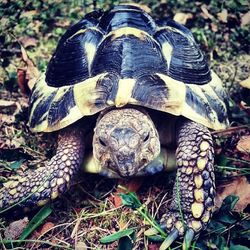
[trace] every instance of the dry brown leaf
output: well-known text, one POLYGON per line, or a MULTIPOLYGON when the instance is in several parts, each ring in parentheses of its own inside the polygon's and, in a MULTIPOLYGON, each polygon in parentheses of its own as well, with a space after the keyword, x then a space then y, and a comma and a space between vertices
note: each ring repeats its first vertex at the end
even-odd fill
POLYGON ((23 94, 28 94, 29 92, 28 82, 26 78, 26 75, 27 69, 22 68, 18 68, 17 71, 17 75, 18 85, 20 89, 23 94))
POLYGON ((248 78, 240 82, 239 84, 243 87, 250 89, 250 75, 248 78))
POLYGON ((22 45, 21 47, 22 59, 26 65, 25 68, 20 68, 17 70, 18 78, 18 84, 22 93, 26 95, 30 93, 29 92, 33 87, 35 83, 35 82, 39 76, 39 72, 32 61, 28 56, 26 51, 22 45))
POLYGON ((38 13, 37 10, 29 10, 31 11, 22 12, 21 17, 24 17, 31 18, 38 13))
POLYGON ((27 216, 22 219, 17 221, 12 222, 5 230, 4 233, 5 239, 10 239, 14 240, 19 238, 23 231, 26 227, 29 221, 27 216))
MULTIPOLYGON (((125 187, 129 192, 134 192, 138 191, 138 190, 141 186, 143 182, 143 179, 141 178, 135 178, 128 181, 120 180, 118 180, 118 185, 125 187)), ((116 191, 111 198, 115 207, 118 207, 122 205, 122 201, 120 195, 119 197, 119 193, 125 193, 127 192, 123 189, 118 187, 117 189, 117 193, 116 191)))
POLYGON ((39 229, 40 230, 35 231, 34 236, 36 237, 34 238, 38 238, 40 237, 46 233, 55 226, 55 224, 51 222, 46 222, 46 223, 42 225, 39 229))
POLYGON ((225 9, 224 9, 219 13, 217 15, 218 19, 224 23, 227 23, 228 15, 228 11, 225 9))
POLYGON ((190 13, 186 13, 178 12, 180 13, 176 13, 173 19, 175 19, 173 20, 181 24, 185 25, 187 21, 188 20, 193 18, 193 15, 190 13))
POLYGON ((241 27, 249 24, 250 22, 250 11, 248 11, 248 12, 241 16, 241 27))
POLYGON ((215 200, 215 205, 217 208, 221 207, 223 201, 227 196, 231 195, 235 195, 239 197, 239 201, 237 202, 235 207, 234 210, 238 212, 242 212, 250 203, 250 185, 247 180, 248 179, 244 176, 240 176, 242 177, 237 177, 229 183, 226 184, 222 184, 217 187, 217 194, 215 200))
POLYGON ((37 39, 33 38, 34 37, 29 37, 25 36, 25 37, 20 38, 20 42, 21 42, 24 48, 26 48, 30 46, 36 47, 34 46, 36 46, 38 42, 37 39))
POLYGON ((213 19, 214 18, 213 15, 212 15, 208 12, 207 5, 203 4, 201 7, 202 13, 201 14, 204 19, 213 19))
POLYGON ((246 135, 248 136, 242 136, 240 140, 238 142, 236 147, 238 151, 239 150, 241 152, 246 153, 250 153, 250 135, 246 135))

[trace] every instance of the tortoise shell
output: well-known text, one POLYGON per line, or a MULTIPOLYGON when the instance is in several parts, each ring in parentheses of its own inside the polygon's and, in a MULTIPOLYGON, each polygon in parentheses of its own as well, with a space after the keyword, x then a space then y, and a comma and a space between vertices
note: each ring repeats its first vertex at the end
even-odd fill
POLYGON ((96 11, 86 15, 81 21, 69 28, 60 40, 56 49, 49 63, 46 74, 41 75, 34 87, 30 101, 30 126, 32 130, 49 132, 61 129, 71 124, 85 116, 93 115, 109 107, 121 107, 127 105, 138 105, 178 116, 183 116, 213 129, 224 129, 228 124, 226 107, 227 96, 222 87, 222 83, 216 74, 211 71, 203 54, 196 43, 192 34, 188 29, 172 20, 167 20, 160 23, 155 22, 150 15, 138 7, 129 5, 120 5, 104 13, 96 11))

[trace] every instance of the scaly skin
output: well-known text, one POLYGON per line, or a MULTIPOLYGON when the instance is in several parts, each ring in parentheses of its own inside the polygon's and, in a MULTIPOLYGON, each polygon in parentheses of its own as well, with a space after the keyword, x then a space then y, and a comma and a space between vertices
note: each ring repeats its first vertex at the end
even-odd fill
POLYGON ((191 121, 184 121, 180 127, 177 137, 178 147, 176 153, 176 157, 178 169, 177 170, 176 181, 173 192, 173 200, 166 214, 162 217, 161 222, 164 228, 170 233, 164 244, 169 247, 178 236, 184 236, 183 249, 188 249, 194 236, 204 229, 211 218, 215 195, 215 179, 213 162, 214 160, 214 155, 212 139, 209 130, 204 126, 191 121))
POLYGON ((71 180, 78 171, 83 161, 83 155, 84 147, 81 129, 72 126, 59 132, 58 139, 58 145, 56 154, 48 163, 45 167, 41 167, 35 170, 29 170, 18 176, 14 176, 10 178, 11 180, 5 183, 3 187, 0 191, 0 208, 4 209, 16 203, 21 202, 20 206, 27 207, 40 206, 57 197, 66 190, 71 180))

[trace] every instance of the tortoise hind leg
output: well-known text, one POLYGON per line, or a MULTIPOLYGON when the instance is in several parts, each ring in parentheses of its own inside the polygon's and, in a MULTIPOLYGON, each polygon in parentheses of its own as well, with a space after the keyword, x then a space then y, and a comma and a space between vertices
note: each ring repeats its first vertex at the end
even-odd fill
POLYGON ((184 236, 183 249, 188 249, 194 236, 198 234, 201 230, 205 228, 211 216, 215 195, 215 185, 214 168, 213 164, 214 160, 214 155, 212 139, 209 130, 204 126, 191 121, 184 121, 181 125, 177 135, 177 141, 178 145, 176 153, 177 170, 176 181, 173 192, 173 200, 167 213, 162 217, 161 222, 169 233, 170 233, 165 242, 166 246, 170 246, 175 239, 179 236, 184 236))
POLYGON ((21 207, 35 206, 39 206, 44 204, 50 200, 55 199, 60 194, 64 192, 68 186, 71 179, 77 172, 83 160, 84 146, 82 140, 82 131, 76 127, 70 127, 59 132, 58 139, 58 144, 56 154, 46 165, 35 170, 28 170, 21 175, 13 176, 8 182, 4 183, 0 193, 0 208, 7 208, 16 203, 21 202, 21 207))

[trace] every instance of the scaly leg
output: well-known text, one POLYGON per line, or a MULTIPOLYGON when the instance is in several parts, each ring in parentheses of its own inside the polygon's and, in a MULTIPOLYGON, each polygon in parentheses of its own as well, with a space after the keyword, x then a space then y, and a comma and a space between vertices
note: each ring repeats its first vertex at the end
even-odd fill
POLYGON ((58 145, 56 154, 48 163, 45 167, 41 167, 33 171, 29 170, 20 175, 11 177, 9 181, 3 184, 3 187, 0 191, 0 208, 6 208, 16 203, 21 202, 21 207, 40 206, 55 198, 60 194, 64 192, 69 185, 69 183, 72 178, 77 172, 82 164, 84 149, 82 131, 77 127, 72 126, 59 132, 58 139, 58 145))
POLYGON ((181 125, 177 135, 177 139, 178 147, 176 153, 176 159, 178 168, 177 171, 176 181, 173 192, 173 200, 167 213, 162 217, 161 222, 169 233, 168 237, 165 241, 165 247, 170 246, 175 239, 179 236, 184 236, 183 249, 188 249, 194 236, 198 234, 201 230, 205 228, 211 217, 212 211, 214 204, 215 192, 214 159, 214 153, 212 139, 209 130, 204 126, 191 121, 184 121, 181 125))

